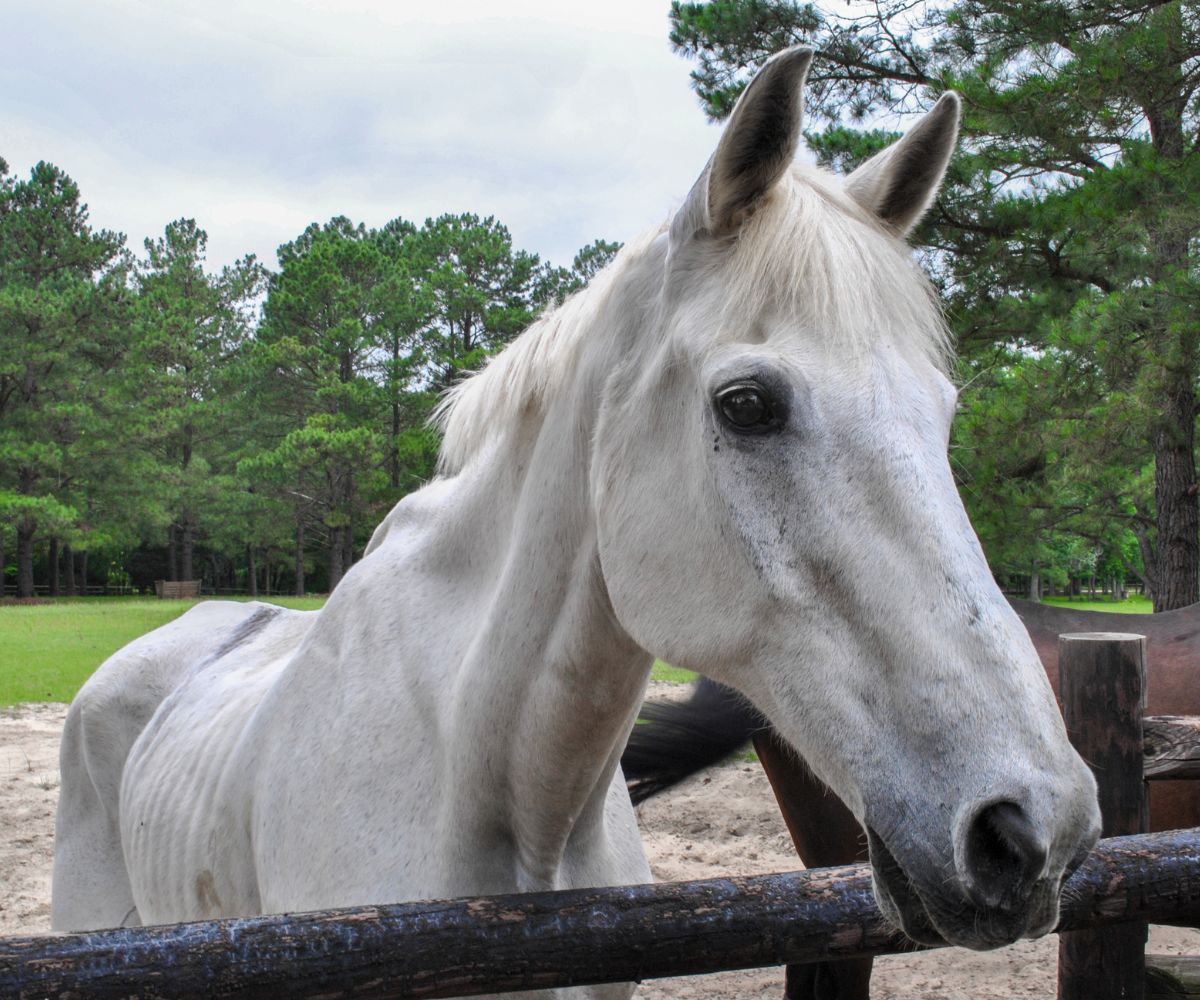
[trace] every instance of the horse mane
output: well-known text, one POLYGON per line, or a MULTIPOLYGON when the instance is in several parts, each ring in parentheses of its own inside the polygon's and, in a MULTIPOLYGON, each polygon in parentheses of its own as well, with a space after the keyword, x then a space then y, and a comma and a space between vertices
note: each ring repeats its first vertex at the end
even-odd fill
MULTIPOLYGON (((914 261, 910 248, 842 190, 840 180, 827 171, 797 162, 764 203, 741 227, 732 248, 725 247, 715 256, 728 293, 717 341, 743 335, 745 320, 770 310, 795 317, 830 339, 853 350, 866 350, 885 332, 902 349, 925 358, 945 373, 949 368, 949 336, 932 285, 914 261)), ((590 284, 543 314, 480 370, 449 389, 435 410, 431 421, 444 433, 438 472, 453 476, 521 414, 543 412, 550 391, 567 383, 581 342, 624 277, 641 262, 669 226, 665 222, 630 243, 590 284)))
POLYGON ((567 297, 560 305, 546 310, 521 334, 475 373, 468 375, 447 391, 432 414, 431 422, 444 433, 438 467, 441 474, 450 476, 461 470, 470 459, 523 412, 542 411, 550 388, 566 383, 586 331, 590 329, 622 276, 631 269, 665 228, 665 223, 622 248, 614 261, 592 278, 588 285, 567 297))

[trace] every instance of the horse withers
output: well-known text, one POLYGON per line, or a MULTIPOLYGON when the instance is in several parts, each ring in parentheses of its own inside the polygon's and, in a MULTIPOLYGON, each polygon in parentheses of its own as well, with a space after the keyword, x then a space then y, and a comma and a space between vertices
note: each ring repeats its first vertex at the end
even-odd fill
MULTIPOLYGON (((959 101, 949 94, 900 141, 843 180, 796 162, 808 49, 777 54, 745 89, 702 176, 668 224, 632 243, 590 287, 541 319, 447 401, 440 477, 396 506, 321 612, 297 613, 243 605, 204 605, 112 656, 81 691, 67 718, 54 878, 53 925, 66 930, 486 893, 633 883, 650 879, 619 761, 656 655, 720 679, 746 694, 869 829, 880 905, 913 938, 989 948, 1054 926, 1060 882, 1095 842, 1098 820, 1093 779, 1068 743, 1048 684, 1020 623, 997 591, 954 488, 945 450, 956 395, 946 375, 945 335, 933 295, 901 238, 934 199, 956 138, 959 101)), ((628 996, 630 985, 571 991, 571 996, 628 996)))

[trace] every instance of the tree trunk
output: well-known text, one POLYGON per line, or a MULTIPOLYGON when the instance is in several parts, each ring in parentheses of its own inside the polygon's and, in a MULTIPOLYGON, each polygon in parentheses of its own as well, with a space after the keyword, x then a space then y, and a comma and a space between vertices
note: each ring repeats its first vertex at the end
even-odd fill
POLYGON ((302 598, 305 594, 305 576, 304 555, 305 533, 303 511, 297 506, 295 514, 295 557, 294 561, 295 587, 295 596, 302 598))
POLYGON ((401 425, 401 409, 398 386, 396 381, 401 353, 401 341, 399 336, 393 336, 391 343, 391 365, 388 372, 388 383, 391 396, 391 435, 389 444, 390 452, 390 484, 394 489, 399 487, 400 476, 398 448, 398 441, 401 425))
POLYGON ((194 552, 194 524, 191 511, 185 509, 183 513, 181 531, 181 542, 180 579, 191 580, 195 578, 193 562, 194 552))
POLYGON ((167 552, 168 560, 168 578, 172 581, 179 581, 177 550, 177 535, 176 526, 173 522, 168 528, 167 552))
POLYGON ((17 536, 17 547, 18 569, 17 592, 18 598, 30 598, 34 597, 33 552, 33 541, 36 524, 32 517, 27 515, 18 523, 17 536))
POLYGON ((77 596, 74 553, 71 546, 68 544, 63 546, 63 554, 65 573, 65 592, 67 596, 77 596))
POLYGON ((1028 600, 1036 602, 1041 600, 1041 590, 1040 575, 1038 567, 1035 563, 1031 569, 1029 580, 1028 600))
POLYGON ((344 571, 344 548, 342 540, 342 533, 344 529, 339 526, 330 529, 329 556, 330 560, 329 573, 329 589, 331 593, 340 581, 344 571))
POLYGON ((1177 609, 1200 601, 1200 509, 1197 502, 1197 484, 1194 454, 1194 429, 1196 398, 1190 373, 1180 376, 1173 372, 1168 378, 1161 422, 1156 430, 1154 442, 1158 565, 1156 569, 1153 607, 1155 612, 1177 609))
POLYGON ((80 564, 79 583, 82 597, 87 595, 88 577, 88 560, 89 554, 86 548, 80 555, 80 564))
POLYGON ((343 576, 352 566, 354 561, 353 530, 353 524, 347 524, 342 528, 343 550, 343 576))
POLYGON ((255 547, 252 545, 247 545, 247 588, 249 595, 253 598, 258 597, 257 572, 255 547))
POLYGON ((4 597, 6 582, 6 561, 4 528, 0 526, 0 598, 4 597))
POLYGON ((49 579, 48 594, 52 597, 60 597, 60 544, 58 538, 52 536, 49 541, 48 550, 48 573, 49 579))
POLYGON ((394 489, 398 489, 400 484, 400 467, 398 449, 398 441, 400 433, 401 419, 400 404, 398 400, 392 400, 392 416, 390 450, 390 484, 394 489))
MULTIPOLYGON (((1153 432, 1157 525, 1157 556, 1153 582, 1153 607, 1155 612, 1178 609, 1200 600, 1200 516, 1194 450, 1199 331, 1192 315, 1179 316, 1168 299, 1158 318, 1160 343, 1155 355, 1161 362, 1162 410, 1153 432)), ((1167 3, 1151 14, 1165 42, 1154 76, 1160 82, 1153 99, 1143 100, 1152 146, 1168 169, 1162 175, 1167 182, 1185 176, 1181 166, 1189 150, 1184 120, 1188 98, 1184 76, 1183 25, 1181 6, 1167 3)), ((1187 274, 1193 265, 1189 254, 1190 231, 1171 215, 1158 218, 1149 228, 1150 241, 1158 258, 1155 279, 1169 288, 1177 275, 1187 274)), ((1189 189, 1183 187, 1178 193, 1185 196, 1189 189)))

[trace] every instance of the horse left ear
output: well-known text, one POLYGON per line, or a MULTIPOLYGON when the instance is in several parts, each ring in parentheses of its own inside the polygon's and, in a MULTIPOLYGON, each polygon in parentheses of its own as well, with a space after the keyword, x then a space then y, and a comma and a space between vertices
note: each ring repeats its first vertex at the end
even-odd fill
POLYGON ((732 235, 784 174, 795 157, 801 135, 802 86, 814 53, 810 47, 796 46, 777 53, 766 62, 737 101, 714 154, 671 223, 671 243, 677 245, 702 232, 717 236, 732 235))
POLYGON ((956 93, 945 92, 932 110, 898 141, 863 164, 848 176, 845 183, 847 193, 902 236, 907 234, 925 213, 937 194, 956 143, 960 113, 960 99, 956 93))

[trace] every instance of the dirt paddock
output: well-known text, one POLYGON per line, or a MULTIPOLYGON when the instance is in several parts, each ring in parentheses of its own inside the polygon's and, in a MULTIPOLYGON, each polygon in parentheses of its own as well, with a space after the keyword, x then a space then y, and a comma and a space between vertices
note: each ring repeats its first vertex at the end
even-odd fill
MULTIPOLYGON (((757 764, 735 763, 714 768, 640 808, 640 821, 655 877, 661 881, 792 870, 799 866, 766 780, 757 764)), ((0 935, 48 932, 54 817, 58 791, 58 745, 66 707, 48 703, 0 709, 0 935)), ((898 1000, 981 1000, 1055 996, 1056 939, 1051 937, 984 954, 955 949, 877 959, 873 996, 898 1000)), ((637 993, 642 999, 782 997, 782 970, 770 969, 648 982, 637 993)), ((1151 929, 1150 951, 1200 955, 1200 931, 1159 927, 1151 929)))

